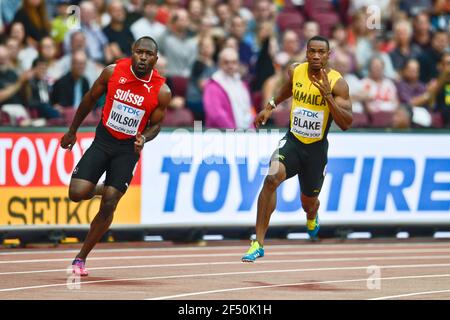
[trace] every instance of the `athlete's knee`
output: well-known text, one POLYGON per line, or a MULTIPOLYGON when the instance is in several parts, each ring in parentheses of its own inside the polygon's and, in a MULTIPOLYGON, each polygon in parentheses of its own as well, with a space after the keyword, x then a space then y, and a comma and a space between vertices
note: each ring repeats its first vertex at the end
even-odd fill
POLYGON ((79 202, 85 199, 86 195, 86 192, 83 191, 78 188, 74 187, 70 187, 72 188, 69 188, 69 199, 74 202, 79 202))
POLYGON ((274 190, 280 185, 283 180, 281 176, 282 175, 276 174, 274 175, 270 175, 266 176, 264 184, 267 187, 274 190))

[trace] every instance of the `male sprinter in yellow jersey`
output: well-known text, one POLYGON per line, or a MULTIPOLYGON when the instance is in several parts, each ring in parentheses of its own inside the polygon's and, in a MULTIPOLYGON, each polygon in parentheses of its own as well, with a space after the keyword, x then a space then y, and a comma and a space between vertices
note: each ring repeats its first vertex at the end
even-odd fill
POLYGON ((272 156, 268 175, 266 176, 263 187, 259 195, 257 207, 256 240, 252 242, 251 247, 241 259, 245 262, 252 262, 259 258, 264 256, 264 240, 271 216, 276 206, 276 189, 285 180, 298 175, 301 191, 301 204, 307 215, 307 231, 311 238, 316 237, 319 229, 318 214, 319 202, 318 197, 323 183, 327 161, 327 155, 328 145, 327 136, 332 120, 343 130, 349 129, 352 123, 352 107, 349 95, 349 89, 348 85, 338 72, 328 67, 328 61, 330 52, 328 39, 320 36, 315 36, 308 40, 306 56, 308 61, 302 64, 296 63, 292 64, 289 69, 289 80, 282 85, 278 95, 270 100, 264 110, 259 113, 255 121, 256 128, 265 124, 278 104, 292 96, 293 98, 290 117, 290 130, 280 142, 278 148, 272 156))

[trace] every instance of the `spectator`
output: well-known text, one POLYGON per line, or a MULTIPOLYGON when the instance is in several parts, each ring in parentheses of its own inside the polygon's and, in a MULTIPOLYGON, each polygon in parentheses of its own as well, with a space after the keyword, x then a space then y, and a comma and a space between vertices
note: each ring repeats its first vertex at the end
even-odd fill
POLYGON ((39 117, 47 119, 56 119, 61 117, 60 113, 52 106, 50 98, 51 87, 46 78, 48 63, 44 58, 40 57, 33 62, 34 76, 29 80, 30 95, 28 103, 28 107, 37 111, 39 117))
MULTIPOLYGON (((71 34, 70 51, 58 60, 57 63, 58 67, 61 71, 61 75, 65 74, 70 71, 72 60, 72 53, 78 51, 87 52, 86 43, 86 37, 82 31, 76 31, 71 34)), ((88 80, 90 88, 91 87, 100 74, 104 67, 102 64, 97 63, 88 57, 87 59, 85 71, 83 75, 88 80)))
POLYGON ((143 9, 143 17, 138 20, 131 25, 130 29, 133 34, 135 40, 136 40, 144 36, 149 36, 153 38, 158 43, 160 43, 162 35, 166 32, 166 26, 155 20, 156 15, 159 7, 158 0, 144 0, 143 9))
POLYGON ((203 100, 205 111, 206 126, 212 128, 231 128, 246 129, 252 127, 252 122, 254 116, 251 103, 250 92, 238 73, 239 60, 238 59, 238 53, 234 50, 230 48, 225 48, 219 55, 219 70, 214 73, 211 80, 209 80, 205 86, 203 100))
POLYGON ((47 14, 45 0, 23 0, 22 6, 17 12, 14 19, 14 22, 20 22, 24 25, 27 42, 30 45, 37 47, 39 41, 44 37, 48 36, 51 28, 47 14))
POLYGON ((411 109, 404 105, 399 105, 394 112, 393 116, 392 117, 392 122, 391 124, 392 128, 397 129, 407 129, 411 128, 413 115, 411 111, 411 109))
POLYGON ((44 37, 39 44, 39 55, 45 59, 48 63, 47 70, 47 78, 51 86, 57 79, 59 79, 63 75, 63 71, 58 63, 57 54, 57 49, 55 43, 51 37, 44 37))
POLYGON ((10 59, 11 68, 18 74, 22 73, 23 71, 31 69, 30 68, 30 66, 27 66, 22 63, 24 62, 19 59, 20 45, 19 41, 13 38, 8 38, 5 43, 8 49, 10 55, 10 59))
POLYGON ((21 64, 23 70, 29 70, 31 67, 34 60, 38 55, 38 51, 34 47, 27 45, 26 41, 24 25, 20 22, 16 22, 11 25, 9 37, 18 41, 19 45, 19 51, 17 57, 21 64))
POLYGON ((431 38, 431 27, 430 20, 429 16, 427 12, 422 12, 417 14, 414 18, 413 23, 413 33, 412 31, 413 36, 412 41, 414 46, 417 46, 420 50, 422 52, 430 48, 431 38))
MULTIPOLYGON (((275 73, 264 82, 262 89, 262 94, 260 104, 256 106, 257 110, 262 110, 269 100, 276 95, 279 91, 283 83, 287 83, 285 82, 288 81, 288 67, 296 60, 291 60, 288 54, 284 52, 281 52, 276 55, 274 59, 274 67, 275 73)), ((290 116, 285 113, 289 113, 291 109, 292 97, 288 98, 276 106, 278 107, 273 110, 273 117, 269 121, 274 121, 276 126, 285 127, 289 127, 290 116), (279 118, 276 114, 280 114, 279 118)))
POLYGON ((319 35, 320 33, 320 26, 317 22, 313 21, 308 21, 304 23, 303 32, 303 37, 301 40, 302 43, 300 53, 297 57, 298 61, 301 62, 305 62, 306 60, 307 41, 314 36, 319 35))
POLYGON ((416 46, 411 46, 412 28, 410 24, 407 20, 402 20, 404 21, 399 21, 394 24, 394 33, 395 49, 389 53, 389 55, 395 70, 398 71, 402 70, 407 60, 419 57, 420 51, 416 46))
POLYGON ((399 100, 399 102, 404 104, 417 106, 421 106, 425 104, 428 99, 424 99, 425 95, 427 91, 426 85, 419 80, 420 67, 418 61, 414 59, 409 59, 405 64, 402 70, 401 75, 401 79, 396 83, 399 100))
POLYGON ((179 2, 181 2, 178 0, 165 0, 161 6, 159 8, 156 16, 156 20, 164 25, 166 25, 170 22, 170 18, 173 13, 178 11, 181 7, 179 2))
MULTIPOLYGON (((190 110, 186 108, 186 101, 185 94, 181 95, 179 94, 179 90, 175 90, 174 86, 170 78, 167 78, 166 84, 168 85, 172 92, 172 98, 166 110, 166 114, 163 121, 162 125, 172 127, 188 126, 192 126, 194 119, 193 115, 190 110)), ((163 56, 159 56, 158 60, 155 66, 161 76, 166 76, 167 68, 167 59, 163 56)))
POLYGON ((85 93, 89 90, 89 85, 87 80, 83 75, 85 70, 87 59, 87 55, 82 51, 73 52, 72 59, 71 70, 61 78, 54 84, 52 96, 52 103, 57 110, 61 112, 66 108, 78 108, 80 102, 85 93))
POLYGON ((187 11, 184 9, 179 9, 172 15, 170 26, 170 31, 167 32, 160 43, 160 48, 161 54, 165 56, 168 61, 167 72, 167 76, 170 77, 176 76, 188 78, 190 75, 191 70, 197 54, 197 40, 189 35, 188 31, 189 23, 189 17, 187 11))
POLYGON ((57 0, 57 15, 51 22, 51 35, 54 40, 58 45, 63 42, 66 34, 69 30, 69 27, 67 19, 69 18, 69 14, 68 9, 71 3, 71 0, 57 0))
MULTIPOLYGON (((177 94, 173 89, 174 87, 172 82, 170 78, 167 78, 166 83, 168 85, 172 92, 172 98, 169 104, 169 107, 173 110, 179 109, 183 109, 185 106, 185 97, 177 94)), ((156 64, 155 67, 158 71, 160 75, 165 77, 167 73, 167 59, 163 56, 159 56, 156 64)))
POLYGON ((369 120, 366 109, 365 104, 369 99, 369 95, 364 86, 362 81, 354 74, 350 72, 351 68, 351 64, 350 57, 344 53, 338 51, 331 62, 332 67, 340 73, 346 81, 349 87, 349 92, 352 103, 352 109, 354 118, 353 127, 365 127, 369 126, 369 120))
POLYGON ((252 49, 249 44, 245 42, 243 38, 246 31, 246 22, 242 17, 238 16, 234 16, 231 20, 230 31, 230 35, 238 40, 238 48, 239 59, 242 65, 246 67, 247 71, 249 69, 253 54, 252 49))
POLYGON ((12 121, 12 125, 19 124, 23 125, 22 120, 29 120, 29 115, 25 108, 25 98, 23 90, 24 86, 30 78, 32 74, 31 71, 23 72, 19 77, 11 68, 9 58, 10 55, 6 46, 0 44, 0 106, 2 111, 8 114, 12 121))
POLYGON ((376 56, 369 61, 369 73, 368 78, 363 78, 362 83, 365 91, 368 93, 369 97, 366 103, 367 108, 370 115, 373 115, 379 112, 394 112, 398 106, 398 100, 396 87, 393 81, 385 77, 383 60, 380 57, 376 56))
POLYGON ((357 64, 357 70, 360 71, 367 65, 370 58, 372 54, 373 50, 370 31, 367 27, 366 20, 367 22, 367 16, 365 12, 359 11, 354 14, 350 30, 349 31, 349 44, 353 49, 355 53, 357 64))
POLYGON ((377 34, 373 40, 373 50, 370 54, 369 59, 367 63, 361 71, 363 77, 367 77, 369 70, 370 57, 376 56, 383 61, 384 69, 384 76, 391 79, 398 79, 398 73, 394 68, 389 54, 383 51, 383 48, 386 42, 386 34, 382 32, 377 34))
POLYGON ((204 17, 211 19, 213 24, 216 25, 218 24, 218 17, 217 17, 215 9, 219 0, 203 0, 203 3, 204 17))
MULTIPOLYGON (((97 62, 106 64, 112 61, 112 54, 107 47, 108 39, 102 31, 100 25, 96 22, 98 14, 94 5, 91 1, 84 0, 80 3, 81 19, 80 23, 81 31, 86 35, 87 53, 89 57, 97 62)), ((76 31, 75 29, 71 32, 67 33, 64 42, 65 53, 69 51, 70 41, 70 36, 72 32, 76 31)))
POLYGON ((204 88, 207 81, 217 69, 213 57, 215 50, 215 45, 213 39, 210 37, 200 39, 199 44, 199 51, 197 60, 194 63, 189 80, 187 90, 187 107, 193 112, 195 120, 204 120, 204 113, 203 100, 202 100, 204 88))
POLYGON ((103 32, 106 36, 109 42, 108 46, 111 53, 112 54, 111 61, 112 62, 121 58, 131 55, 131 48, 134 41, 134 37, 130 30, 125 24, 126 12, 123 4, 121 0, 113 0, 108 3, 108 11, 110 15, 111 19, 110 24, 103 29, 103 32))
MULTIPOLYGON (((276 8, 272 1, 266 0, 258 0, 254 2, 253 9, 253 18, 247 24, 247 32, 244 38, 246 42, 250 44, 254 53, 259 52, 259 45, 257 41, 257 35, 261 25, 265 22, 270 22, 274 23, 275 21, 276 8)), ((276 28, 274 31, 277 32, 276 28)))
POLYGON ((132 25, 135 22, 141 18, 142 18, 143 2, 143 0, 127 0, 126 3, 126 20, 125 24, 128 26, 132 25))
POLYGON ((251 11, 243 5, 243 1, 241 0, 227 0, 227 3, 230 9, 232 17, 233 16, 238 16, 242 17, 245 21, 247 23, 253 19, 253 15, 251 11))
POLYGON ((94 6, 97 13, 96 18, 96 22, 99 26, 103 28, 110 24, 111 20, 111 16, 108 11, 107 6, 107 0, 91 0, 94 6))
POLYGON ((419 80, 419 73, 420 67, 418 61, 414 59, 411 59, 406 62, 401 74, 402 76, 400 81, 396 83, 398 92, 399 102, 405 105, 410 112, 412 117, 411 122, 413 126, 428 127, 432 125, 432 119, 431 115, 428 111, 428 107, 430 100, 432 87, 431 85, 427 86, 419 80))
POLYGON ((438 65, 439 76, 436 82, 435 87, 433 90, 435 93, 432 98, 432 102, 434 105, 434 110, 441 115, 444 127, 450 128, 450 53, 444 53, 438 65))
POLYGON ((201 0, 189 0, 187 9, 189 14, 190 24, 189 29, 191 33, 197 35, 200 30, 202 22, 202 17, 204 16, 204 12, 202 2, 201 0))
POLYGON ((281 51, 286 54, 289 58, 289 60, 301 61, 300 60, 299 56, 300 52, 300 41, 297 33, 292 30, 287 29, 282 35, 281 50, 281 51))
POLYGON ((218 19, 217 27, 224 31, 222 32, 225 34, 229 33, 230 29, 231 20, 232 16, 231 11, 228 4, 222 2, 218 2, 215 8, 216 15, 218 19))
POLYGON ((21 1, 0 1, 0 22, 2 22, 0 26, 0 35, 4 30, 1 30, 1 25, 5 29, 5 27, 9 27, 21 5, 21 1))
POLYGON ((433 31, 442 30, 446 30, 448 31, 450 19, 450 3, 446 0, 433 0, 433 8, 431 17, 430 21, 431 25, 433 31))
POLYGON ((348 57, 348 61, 349 65, 346 69, 346 73, 357 73, 357 64, 356 57, 354 53, 353 49, 348 43, 348 32, 346 28, 341 24, 337 24, 332 30, 332 37, 330 41, 330 47, 331 51, 330 58, 330 62, 333 64, 334 59, 339 55, 344 55, 348 57))
POLYGON ((399 3, 399 10, 406 12, 410 17, 415 16, 421 12, 427 10, 432 7, 432 1, 430 0, 400 0, 399 3))
POLYGON ((420 80, 425 83, 427 83, 433 78, 437 78, 439 74, 438 75, 437 65, 449 45, 448 36, 447 32, 443 31, 438 31, 433 34, 431 42, 431 47, 423 52, 418 58, 420 65, 420 80))
POLYGON ((261 48, 259 52, 255 58, 256 62, 251 62, 250 75, 244 78, 245 80, 249 79, 251 86, 251 92, 260 92, 265 81, 271 76, 275 73, 273 64, 273 60, 275 53, 279 51, 277 39, 274 35, 274 23, 267 21, 261 24, 258 33, 258 43, 261 43, 261 48))

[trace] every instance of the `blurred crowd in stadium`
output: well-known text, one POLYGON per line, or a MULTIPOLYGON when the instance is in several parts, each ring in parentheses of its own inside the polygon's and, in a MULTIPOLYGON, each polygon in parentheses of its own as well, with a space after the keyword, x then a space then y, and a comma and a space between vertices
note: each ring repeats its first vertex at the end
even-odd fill
MULTIPOLYGON (((403 128, 450 127, 450 58, 449 33, 450 1, 443 0, 236 0, 0 0, 0 124, 16 126, 63 126, 69 124, 82 97, 105 66, 131 54, 131 46, 134 40, 142 36, 152 36, 159 44, 159 59, 156 67, 166 78, 174 96, 163 125, 176 127, 193 125, 194 120, 202 120, 207 127, 224 128, 251 128, 253 117, 275 93, 285 79, 287 66, 295 61, 304 62, 306 39, 319 34, 330 38, 330 66, 338 70, 349 83, 354 115, 353 127, 403 128)), ((274 110, 270 125, 288 128, 290 102, 287 101, 274 110)), ((103 103, 102 98, 83 125, 97 125, 103 103)))

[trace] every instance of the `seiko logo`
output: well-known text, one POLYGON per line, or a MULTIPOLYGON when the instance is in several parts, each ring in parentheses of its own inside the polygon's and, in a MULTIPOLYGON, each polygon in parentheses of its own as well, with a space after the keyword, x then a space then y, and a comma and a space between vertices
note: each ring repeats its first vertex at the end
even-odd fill
POLYGON ((137 106, 142 106, 143 100, 144 102, 144 97, 130 92, 132 91, 130 90, 126 91, 119 89, 117 89, 115 93, 114 98, 126 103, 130 103, 133 104, 137 106))

